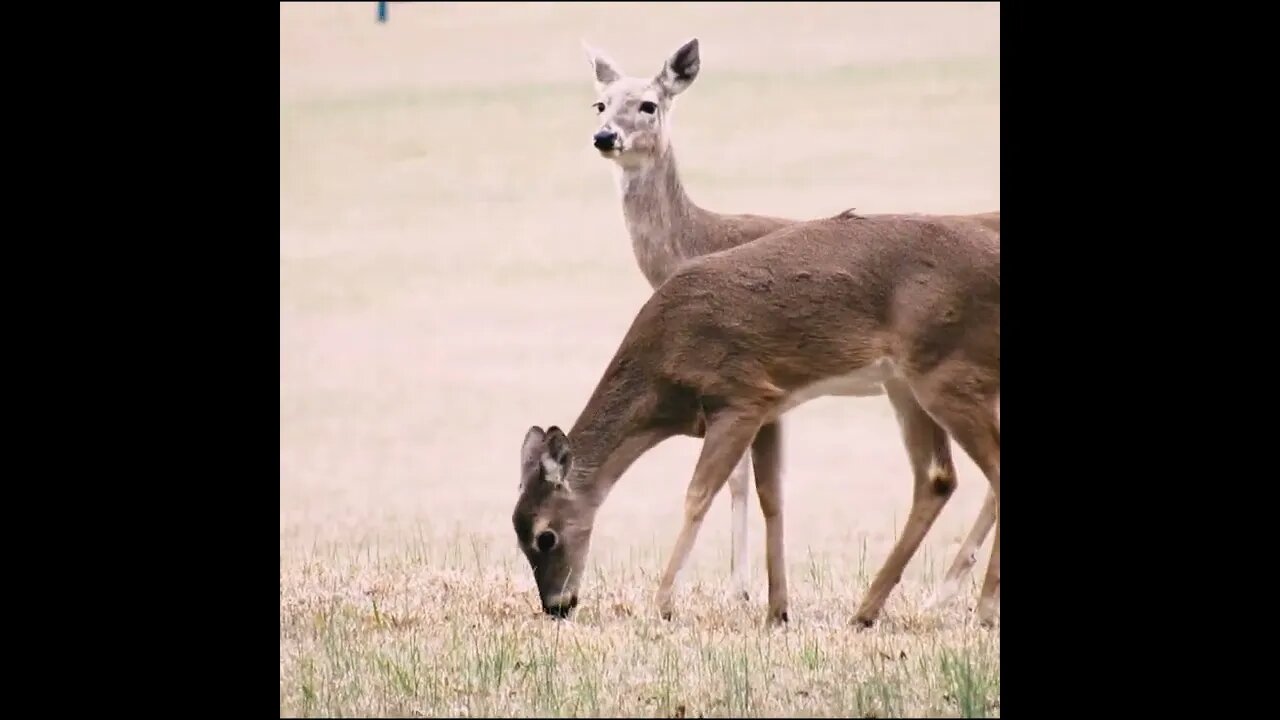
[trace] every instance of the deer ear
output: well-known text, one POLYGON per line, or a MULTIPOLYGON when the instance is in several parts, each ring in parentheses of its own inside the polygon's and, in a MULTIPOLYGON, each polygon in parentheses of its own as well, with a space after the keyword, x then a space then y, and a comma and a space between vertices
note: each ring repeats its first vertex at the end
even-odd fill
POLYGON ((592 68, 597 91, 601 91, 606 86, 621 78, 622 74, 616 63, 601 51, 593 47, 583 40, 582 47, 592 68))
POLYGON ((521 486, 525 483, 526 478, 532 473, 536 473, 540 462, 544 443, 545 433, 539 426, 533 426, 528 431, 523 442, 521 452, 521 486))
POLYGON ((545 472, 545 479, 549 482, 566 487, 565 480, 572 465, 572 452, 569 439, 558 426, 551 426, 546 432, 544 442, 544 449, 541 459, 542 465, 545 472))
POLYGON ((699 42, 697 38, 693 38, 679 48, 667 61, 656 79, 658 84, 670 96, 678 95, 690 86, 698 74, 700 66, 699 42))

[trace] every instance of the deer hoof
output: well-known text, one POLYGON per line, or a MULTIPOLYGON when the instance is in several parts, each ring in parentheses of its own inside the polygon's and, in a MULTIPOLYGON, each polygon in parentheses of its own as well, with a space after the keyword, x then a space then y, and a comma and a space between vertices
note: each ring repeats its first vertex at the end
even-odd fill
POLYGON ((673 616, 673 610, 669 607, 659 607, 659 615, 662 620, 666 621, 670 621, 673 616))
POLYGON ((980 625, 985 628, 994 628, 996 623, 996 612, 997 604, 995 598, 982 598, 979 601, 976 611, 977 618, 980 625))

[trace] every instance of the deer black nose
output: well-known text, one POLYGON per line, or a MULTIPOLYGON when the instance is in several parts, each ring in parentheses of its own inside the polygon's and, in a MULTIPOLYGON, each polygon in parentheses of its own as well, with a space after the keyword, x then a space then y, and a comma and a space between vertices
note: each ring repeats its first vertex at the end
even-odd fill
POLYGON ((560 618, 564 618, 578 605, 578 599, 576 594, 569 597, 566 602, 562 597, 553 603, 544 602, 543 607, 545 613, 554 617, 560 618))
POLYGON ((617 136, 617 132, 607 131, 603 131, 596 133, 593 137, 593 143, 596 148, 602 150, 606 150, 613 149, 617 136))

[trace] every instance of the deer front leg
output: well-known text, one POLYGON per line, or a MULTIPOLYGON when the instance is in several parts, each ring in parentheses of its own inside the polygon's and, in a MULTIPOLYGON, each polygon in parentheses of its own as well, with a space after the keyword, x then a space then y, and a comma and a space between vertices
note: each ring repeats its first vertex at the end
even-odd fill
POLYGON ((709 421, 701 453, 686 495, 684 523, 660 582, 657 594, 658 609, 663 619, 670 619, 672 612, 672 588, 687 559, 710 504, 748 448, 760 424, 759 414, 726 409, 709 421))
POLYGON ((921 406, 908 386, 899 380, 891 380, 885 384, 886 393, 895 411, 911 463, 913 474, 913 500, 903 532, 867 592, 854 617, 854 622, 863 627, 870 627, 878 617, 889 594, 901 579, 902 572, 955 489, 957 481, 951 456, 947 433, 921 406))
POLYGON ((767 618, 769 624, 788 623, 788 596, 784 546, 783 513, 783 497, 781 483, 781 430, 779 421, 760 427, 752 446, 757 491, 765 522, 766 534, 766 554, 769 592, 769 608, 767 618))
POLYGON ((732 597, 745 601, 749 600, 748 517, 748 498, 747 493, 750 485, 751 461, 749 455, 745 454, 733 470, 728 481, 731 498, 731 564, 730 593, 732 597))
POLYGON ((936 609, 948 603, 958 594, 962 580, 976 563, 977 552, 996 521, 996 497, 993 491, 989 491, 982 507, 969 534, 965 539, 943 581, 927 604, 927 609, 936 609))

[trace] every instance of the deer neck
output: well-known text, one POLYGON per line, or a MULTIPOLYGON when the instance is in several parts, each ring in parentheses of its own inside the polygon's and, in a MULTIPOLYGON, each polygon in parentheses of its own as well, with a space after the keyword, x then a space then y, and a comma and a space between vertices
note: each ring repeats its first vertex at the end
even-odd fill
POLYGON ((701 211, 689 198, 681 182, 672 147, 668 144, 652 159, 641 163, 617 165, 615 170, 621 196, 625 221, 640 268, 652 286, 656 287, 670 275, 681 262, 694 254, 691 245, 696 244, 697 222, 701 211))
POLYGON ((654 428, 650 416, 652 404, 648 400, 648 384, 639 369, 640 362, 614 361, 568 434, 574 456, 569 482, 576 491, 585 491, 595 509, 601 505, 619 478, 642 454, 670 435, 654 428))

